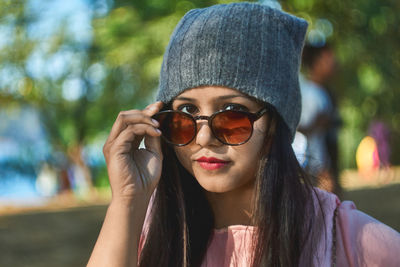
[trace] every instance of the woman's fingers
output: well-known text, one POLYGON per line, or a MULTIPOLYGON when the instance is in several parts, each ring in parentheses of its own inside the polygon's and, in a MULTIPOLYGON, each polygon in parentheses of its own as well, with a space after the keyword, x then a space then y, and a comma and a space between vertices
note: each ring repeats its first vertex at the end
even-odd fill
POLYGON ((157 113, 162 107, 163 106, 163 102, 159 101, 156 102, 151 104, 146 107, 143 111, 143 113, 144 113, 150 117, 157 113))
MULTIPOLYGON (((163 104, 161 101, 158 101, 147 106, 143 111, 144 114, 150 117, 157 113, 161 108, 163 104)), ((134 148, 138 148, 140 144, 143 139, 143 136, 140 137, 142 138, 138 138, 133 141, 133 146, 134 148)), ((153 138, 157 139, 161 134, 160 130, 159 130, 156 128, 156 130, 158 134, 156 137, 153 138)), ((159 125, 160 124, 156 121, 152 119, 155 123, 157 126, 155 127, 158 127, 159 125)), ((146 139, 152 135, 149 135, 145 137, 145 141, 146 139)), ((145 144, 146 148, 148 148, 146 145, 146 141, 145 144)))
POLYGON ((107 140, 109 142, 113 142, 123 130, 125 130, 129 125, 142 124, 152 125, 153 127, 157 127, 159 123, 157 123, 151 119, 151 117, 144 115, 141 111, 137 110, 132 110, 128 111, 124 111, 120 112, 113 126, 109 136, 107 140))
POLYGON ((134 110, 124 111, 120 112, 112 128, 109 136, 106 142, 113 142, 118 136, 122 131, 132 124, 146 124, 151 125, 154 127, 158 127, 158 122, 152 119, 151 116, 158 112, 162 106, 162 102, 158 101, 149 105, 143 110, 134 110))
POLYGON ((113 154, 115 153, 120 154, 131 153, 133 149, 137 149, 141 141, 145 135, 152 137, 158 137, 162 134, 159 130, 152 126, 147 124, 137 124, 135 125, 130 125, 125 128, 112 143, 109 151, 113 154))
POLYGON ((149 135, 145 137, 144 141, 146 149, 154 154, 159 156, 160 157, 164 156, 162 155, 161 142, 159 137, 154 137, 149 135))

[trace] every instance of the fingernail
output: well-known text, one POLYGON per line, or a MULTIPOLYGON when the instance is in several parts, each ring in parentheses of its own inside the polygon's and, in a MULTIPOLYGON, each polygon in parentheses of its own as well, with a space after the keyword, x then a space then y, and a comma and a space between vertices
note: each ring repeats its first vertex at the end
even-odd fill
POLYGON ((156 132, 160 134, 161 134, 161 131, 158 129, 156 129, 156 132))
POLYGON ((152 121, 154 125, 159 126, 159 122, 157 120, 153 119, 152 120, 152 121))

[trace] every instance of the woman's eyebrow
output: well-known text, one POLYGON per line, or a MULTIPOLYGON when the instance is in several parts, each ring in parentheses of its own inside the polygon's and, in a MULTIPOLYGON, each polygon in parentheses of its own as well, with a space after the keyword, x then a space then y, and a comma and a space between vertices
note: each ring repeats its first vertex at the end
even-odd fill
MULTIPOLYGON (((242 98, 248 99, 248 97, 241 95, 223 95, 215 98, 218 100, 223 100, 235 98, 241 97, 242 98)), ((196 102, 197 100, 196 98, 192 98, 188 97, 179 96, 174 99, 176 100, 187 101, 192 102, 196 102)))
POLYGON ((187 97, 178 96, 173 100, 187 101, 192 102, 196 102, 196 99, 195 98, 191 98, 187 97))
POLYGON ((239 97, 249 99, 245 96, 241 95, 222 95, 224 96, 217 97, 217 99, 222 100, 230 99, 239 97))

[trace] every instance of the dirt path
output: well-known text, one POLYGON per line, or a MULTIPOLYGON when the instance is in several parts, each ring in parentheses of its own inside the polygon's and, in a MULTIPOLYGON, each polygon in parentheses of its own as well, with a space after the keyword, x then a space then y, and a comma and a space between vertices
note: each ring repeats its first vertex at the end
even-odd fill
POLYGON ((31 267, 78 266, 85 266, 99 231, 106 210, 106 206, 92 206, 49 212, 38 212, 15 215, 11 215, 0 217, 0 266, 8 267, 18 267, 27 266, 31 267))

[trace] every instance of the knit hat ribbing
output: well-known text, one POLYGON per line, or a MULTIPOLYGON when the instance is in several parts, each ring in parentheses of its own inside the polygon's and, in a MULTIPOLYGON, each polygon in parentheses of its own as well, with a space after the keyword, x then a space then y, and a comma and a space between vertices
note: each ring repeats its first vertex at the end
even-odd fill
POLYGON ((177 25, 172 35, 164 56, 160 77, 159 89, 157 95, 157 99, 167 103, 185 90, 201 86, 222 86, 229 87, 268 103, 275 107, 286 123, 292 135, 292 141, 299 121, 301 109, 301 98, 298 77, 301 53, 307 26, 307 21, 264 5, 248 3, 234 3, 226 5, 217 5, 201 9, 194 9, 188 12, 177 25))

